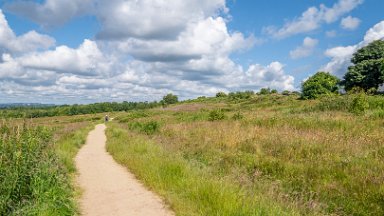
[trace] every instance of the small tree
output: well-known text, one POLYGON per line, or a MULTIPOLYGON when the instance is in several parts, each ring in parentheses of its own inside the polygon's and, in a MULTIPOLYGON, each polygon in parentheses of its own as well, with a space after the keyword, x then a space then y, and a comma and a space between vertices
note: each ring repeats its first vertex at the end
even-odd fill
POLYGON ((178 98, 177 96, 170 93, 164 96, 162 102, 163 100, 163 103, 167 105, 168 104, 174 104, 178 102, 178 98))
POLYGON ((354 87, 360 87, 366 91, 371 90, 376 91, 380 85, 384 83, 384 41, 380 40, 377 40, 362 48, 355 52, 351 61, 354 64, 348 68, 348 72, 345 74, 344 79, 342 83, 347 91, 351 90, 354 87))
POLYGON ((277 94, 279 92, 275 89, 272 89, 271 92, 271 94, 277 94))
POLYGON ((317 72, 316 74, 312 76, 302 84, 302 98, 307 99, 315 99, 322 95, 329 95, 334 94, 338 92, 338 86, 339 80, 337 77, 330 74, 326 72, 317 72))

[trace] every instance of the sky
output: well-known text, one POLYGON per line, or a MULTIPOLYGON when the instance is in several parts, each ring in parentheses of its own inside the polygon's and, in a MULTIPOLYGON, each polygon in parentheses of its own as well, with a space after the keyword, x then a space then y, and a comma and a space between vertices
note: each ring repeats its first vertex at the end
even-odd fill
POLYGON ((107 101, 159 101, 166 93, 173 93, 183 100, 203 96, 213 96, 220 91, 229 92, 249 90, 257 91, 267 87, 278 90, 300 91, 301 82, 318 71, 326 71, 342 78, 350 64, 350 59, 355 51, 375 40, 384 39, 384 1, 379 0, 227 0, 33 0, 0 0, 0 103, 28 103, 83 104, 107 101))

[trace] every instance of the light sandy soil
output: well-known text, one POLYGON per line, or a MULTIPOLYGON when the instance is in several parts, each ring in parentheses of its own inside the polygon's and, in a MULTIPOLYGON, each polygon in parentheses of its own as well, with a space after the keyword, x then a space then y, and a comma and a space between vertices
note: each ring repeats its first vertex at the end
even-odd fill
POLYGON ((148 190, 126 169, 114 161, 112 157, 106 152, 105 147, 106 138, 105 133, 105 124, 98 124, 94 130, 89 133, 86 144, 80 150, 76 158, 76 165, 79 173, 77 181, 83 192, 80 201, 81 211, 82 215, 101 216, 108 216, 106 215, 117 216, 121 215, 128 216, 163 216, 174 215, 171 211, 167 209, 158 196, 148 190))

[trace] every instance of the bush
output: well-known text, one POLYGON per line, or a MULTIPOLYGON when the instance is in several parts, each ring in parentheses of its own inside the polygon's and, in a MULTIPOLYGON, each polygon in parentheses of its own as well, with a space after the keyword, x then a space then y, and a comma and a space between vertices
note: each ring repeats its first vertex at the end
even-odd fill
POLYGON ((158 122, 154 121, 150 121, 148 122, 143 122, 145 123, 137 122, 130 122, 128 125, 128 126, 130 130, 135 130, 144 133, 148 135, 151 135, 159 131, 160 127, 160 125, 158 122))
POLYGON ((264 88, 260 89, 260 90, 259 94, 264 95, 270 94, 271 92, 270 88, 264 88))
POLYGON ((221 97, 227 97, 227 94, 224 92, 218 92, 217 94, 216 92, 216 97, 220 98, 221 97))
POLYGON ((369 102, 368 104, 367 96, 363 93, 356 95, 352 102, 352 103, 350 107, 350 112, 357 114, 361 114, 365 112, 369 107, 369 102))
POLYGON ((285 89, 282 93, 282 95, 288 96, 292 93, 290 91, 286 90, 285 89))
POLYGON ((317 72, 317 73, 304 82, 303 81, 302 88, 302 98, 305 99, 314 99, 318 98, 323 95, 333 95, 337 93, 338 91, 338 86, 339 80, 337 77, 325 72, 317 72))
POLYGON ((251 98, 254 93, 253 91, 246 91, 242 92, 238 91, 240 92, 232 92, 228 94, 230 95, 228 95, 230 99, 234 100, 241 99, 247 99, 251 98))
POLYGON ((209 116, 209 121, 214 121, 221 120, 225 119, 225 115, 223 111, 220 109, 216 109, 218 110, 214 110, 210 111, 209 116))

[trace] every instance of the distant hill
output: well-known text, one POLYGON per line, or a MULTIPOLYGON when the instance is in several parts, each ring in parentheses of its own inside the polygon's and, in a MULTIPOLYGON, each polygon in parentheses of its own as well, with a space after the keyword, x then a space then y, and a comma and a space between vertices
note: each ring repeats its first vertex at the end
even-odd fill
POLYGON ((49 104, 33 103, 6 103, 4 104, 0 104, 0 109, 12 108, 25 107, 31 107, 35 108, 44 107, 48 107, 57 106, 53 104, 49 104))

